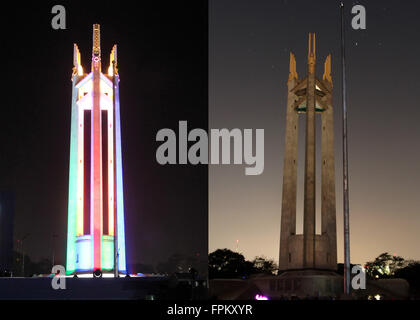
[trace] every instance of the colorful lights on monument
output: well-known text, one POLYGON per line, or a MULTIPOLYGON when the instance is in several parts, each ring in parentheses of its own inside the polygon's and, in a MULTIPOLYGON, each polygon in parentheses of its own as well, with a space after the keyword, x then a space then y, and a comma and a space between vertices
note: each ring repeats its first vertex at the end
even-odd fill
POLYGON ((67 246, 67 260, 66 269, 67 274, 98 269, 105 270, 113 270, 116 261, 119 272, 126 272, 125 236, 124 219, 123 183, 119 92, 119 76, 117 66, 117 48, 115 44, 112 49, 110 57, 110 65, 106 76, 101 72, 100 39, 100 25, 93 25, 93 34, 92 67, 90 74, 85 74, 81 65, 80 53, 76 43, 74 47, 74 65, 72 79, 73 84, 72 98, 70 156, 67 246))

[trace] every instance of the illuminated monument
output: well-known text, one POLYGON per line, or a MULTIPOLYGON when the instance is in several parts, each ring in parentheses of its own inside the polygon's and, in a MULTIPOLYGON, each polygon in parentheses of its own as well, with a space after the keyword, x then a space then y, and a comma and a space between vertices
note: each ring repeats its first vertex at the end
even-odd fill
POLYGON ((74 65, 72 77, 72 100, 69 180, 68 219, 67 244, 67 254, 66 273, 70 274, 75 272, 92 271, 97 269, 106 270, 114 270, 115 263, 120 272, 126 273, 123 189, 123 182, 119 94, 119 78, 117 66, 117 45, 113 47, 110 56, 110 64, 106 74, 101 73, 100 26, 96 23, 93 27, 93 46, 91 68, 91 73, 84 73, 81 63, 80 53, 76 43, 74 47, 74 65))
POLYGON ((286 136, 284 166, 280 248, 279 263, 279 270, 321 269, 326 270, 337 270, 336 212, 333 119, 331 64, 331 54, 327 57, 324 67, 324 72, 322 80, 318 79, 315 74, 316 56, 315 34, 309 34, 308 73, 304 79, 299 80, 296 70, 296 61, 294 55, 290 54, 290 71, 288 83, 288 93, 286 123, 286 136), (297 171, 298 143, 298 117, 306 114, 305 176, 304 185, 304 201, 303 234, 296 234, 297 171), (316 118, 319 114, 321 119, 321 234, 317 235, 315 231, 316 209, 316 118))
POLYGON ((304 298, 310 296, 331 297, 340 296, 343 291, 343 278, 335 272, 337 268, 335 185, 333 120, 331 61, 331 55, 328 56, 325 62, 322 80, 317 78, 315 70, 316 63, 315 34, 309 34, 309 42, 307 76, 299 80, 296 68, 296 61, 294 55, 290 53, 290 71, 287 85, 288 89, 283 178, 283 187, 279 263, 279 275, 273 276, 259 277, 251 280, 263 294, 272 298, 291 297, 304 298), (297 181, 298 153, 298 120, 303 114, 306 119, 304 201, 303 234, 296 234, 297 181), (321 119, 321 225, 322 234, 316 234, 315 224, 316 220, 316 119, 318 114, 321 119))

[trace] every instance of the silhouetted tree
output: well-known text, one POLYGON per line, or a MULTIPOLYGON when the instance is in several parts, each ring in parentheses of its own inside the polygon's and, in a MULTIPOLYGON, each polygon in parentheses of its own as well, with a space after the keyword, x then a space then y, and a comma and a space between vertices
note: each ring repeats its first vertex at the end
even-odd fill
POLYGON ((419 298, 420 296, 420 262, 419 261, 415 262, 411 262, 407 267, 396 270, 396 271, 394 275, 396 278, 400 278, 404 279, 408 281, 410 285, 410 289, 413 294, 419 298))
POLYGON ((397 270, 401 269, 406 267, 410 262, 399 256, 393 256, 386 252, 380 255, 373 261, 366 263, 365 267, 367 275, 373 278, 388 278, 393 276, 397 270))
POLYGON ((265 258, 264 256, 256 256, 252 262, 256 273, 262 273, 271 275, 272 274, 276 274, 278 269, 278 267, 274 260, 265 258))
POLYGON ((235 252, 228 249, 219 249, 209 254, 209 278, 242 278, 247 277, 251 274, 255 272, 254 266, 252 262, 246 261, 243 255, 239 253, 235 252))

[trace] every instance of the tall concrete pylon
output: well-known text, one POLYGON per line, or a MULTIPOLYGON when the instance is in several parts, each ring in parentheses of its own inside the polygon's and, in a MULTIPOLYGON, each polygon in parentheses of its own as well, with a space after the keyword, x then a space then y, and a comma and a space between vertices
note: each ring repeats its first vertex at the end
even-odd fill
POLYGON ((290 53, 290 70, 288 82, 288 92, 286 122, 286 140, 284 154, 283 186, 280 241, 279 270, 295 270, 306 269, 337 270, 337 260, 336 217, 334 147, 332 92, 333 86, 331 75, 331 54, 327 58, 324 65, 324 74, 322 80, 316 78, 316 41, 315 34, 309 34, 308 57, 308 74, 303 80, 299 80, 296 68, 296 62, 294 54, 290 53), (299 116, 306 114, 305 162, 303 234, 296 235, 297 180, 298 154, 298 130, 299 116), (321 212, 321 235, 316 234, 316 120, 317 114, 321 116, 321 212))

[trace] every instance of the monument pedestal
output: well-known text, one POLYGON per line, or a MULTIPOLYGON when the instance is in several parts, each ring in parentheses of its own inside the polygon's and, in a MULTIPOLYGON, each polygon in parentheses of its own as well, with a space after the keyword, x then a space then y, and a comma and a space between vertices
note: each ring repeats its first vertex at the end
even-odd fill
POLYGON ((322 298, 332 297, 337 298, 341 296, 343 291, 343 277, 333 271, 313 270, 306 270, 286 271, 278 276, 267 276, 255 278, 251 280, 264 295, 268 296, 272 299, 291 298, 295 297, 300 299, 317 297, 322 298))

